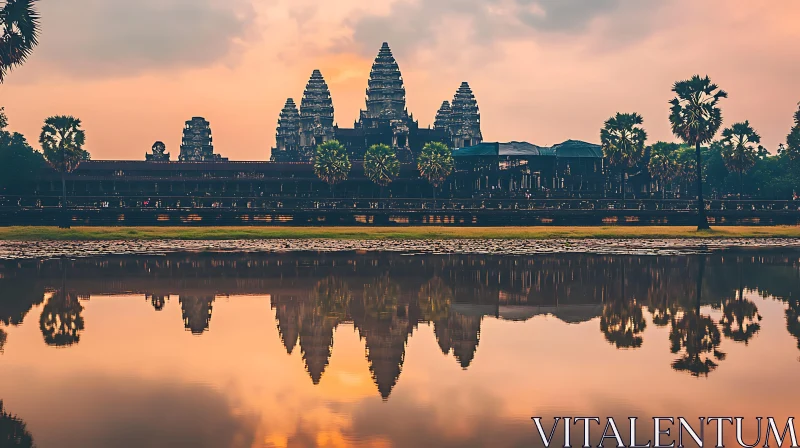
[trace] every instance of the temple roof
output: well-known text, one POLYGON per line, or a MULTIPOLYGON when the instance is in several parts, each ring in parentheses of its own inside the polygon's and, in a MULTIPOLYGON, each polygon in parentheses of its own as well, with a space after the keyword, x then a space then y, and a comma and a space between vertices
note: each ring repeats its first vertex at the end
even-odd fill
POLYGON ((578 158, 602 158, 603 154, 600 146, 585 142, 574 140, 567 141, 550 147, 544 147, 525 142, 510 142, 506 143, 492 142, 485 142, 474 146, 463 148, 459 148, 453 151, 453 157, 498 156, 544 156, 578 158))

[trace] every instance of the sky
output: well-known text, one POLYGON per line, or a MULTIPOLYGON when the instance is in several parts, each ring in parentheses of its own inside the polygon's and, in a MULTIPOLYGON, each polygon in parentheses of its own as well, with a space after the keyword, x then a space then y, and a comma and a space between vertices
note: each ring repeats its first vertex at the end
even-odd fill
POLYGON ((725 126, 749 119, 772 153, 787 137, 800 96, 800 26, 800 1, 753 2, 749 0, 453 0, 167 0, 40 0, 37 4, 43 19, 40 43, 26 65, 12 71, 0 89, 0 105, 6 109, 11 129, 25 134, 35 147, 44 118, 65 113, 80 118, 87 133, 86 147, 95 159, 142 159, 157 139, 177 158, 184 121, 196 115, 210 120, 216 152, 233 160, 267 160, 274 143, 278 114, 289 96, 299 103, 311 71, 320 68, 330 87, 338 125, 349 128, 363 107, 370 67, 383 41, 390 43, 406 84, 408 109, 423 126, 431 125, 440 102, 451 99, 462 80, 470 83, 480 106, 484 141, 525 141, 546 146, 574 138, 597 143, 603 122, 617 111, 642 113, 650 140, 674 141, 667 119, 672 83, 696 74, 707 75, 730 95, 722 104, 725 126))

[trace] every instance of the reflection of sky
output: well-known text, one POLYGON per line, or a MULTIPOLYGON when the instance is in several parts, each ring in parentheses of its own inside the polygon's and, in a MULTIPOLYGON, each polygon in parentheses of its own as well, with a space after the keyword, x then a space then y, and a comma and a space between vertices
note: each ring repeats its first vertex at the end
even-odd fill
POLYGON ((40 447, 140 446, 156 438, 158 446, 468 446, 529 446, 536 439, 530 416, 574 415, 653 416, 737 415, 786 417, 795 413, 800 392, 790 385, 799 372, 796 342, 785 330, 784 303, 751 296, 763 316, 762 330, 747 346, 724 340, 721 349, 729 355, 707 379, 672 371, 667 329, 648 325, 641 350, 617 350, 603 339, 597 319, 572 326, 551 317, 537 317, 523 323, 484 318, 477 355, 465 371, 452 356, 442 356, 431 327, 422 323, 409 340, 402 374, 388 401, 381 401, 364 356, 364 343, 349 323, 338 326, 330 362, 318 387, 312 384, 298 349, 288 356, 281 342, 267 297, 217 297, 209 330, 201 336, 193 336, 183 328, 179 303, 174 297, 159 313, 141 296, 94 297, 83 302, 86 327, 79 344, 61 350, 45 346, 36 321, 42 306, 35 306, 21 326, 10 328, 0 371, 0 395, 7 409, 23 418, 40 447))

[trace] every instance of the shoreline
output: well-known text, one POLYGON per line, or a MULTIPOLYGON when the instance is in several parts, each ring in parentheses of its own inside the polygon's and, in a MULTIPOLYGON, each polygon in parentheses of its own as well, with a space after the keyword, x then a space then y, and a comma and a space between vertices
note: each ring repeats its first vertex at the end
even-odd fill
POLYGON ((613 226, 601 227, 574 227, 538 226, 534 227, 75 227, 65 230, 54 227, 0 227, 0 241, 82 241, 143 240, 238 240, 293 239, 374 240, 451 240, 455 239, 478 240, 613 239, 744 239, 767 238, 800 238, 800 226, 756 226, 716 227, 709 231, 697 231, 695 227, 650 226, 636 227, 613 226))

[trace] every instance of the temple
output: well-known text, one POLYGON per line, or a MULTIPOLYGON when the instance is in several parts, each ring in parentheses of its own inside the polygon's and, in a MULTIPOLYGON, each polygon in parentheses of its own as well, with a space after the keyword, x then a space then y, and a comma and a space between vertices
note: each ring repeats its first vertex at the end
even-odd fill
POLYGON ((183 162, 225 161, 228 159, 222 157, 214 152, 213 142, 211 134, 210 123, 202 117, 193 117, 191 120, 187 121, 184 128, 179 160, 183 162))
POLYGON ((422 128, 406 108, 406 92, 399 66, 388 44, 384 42, 373 64, 368 83, 365 108, 360 113, 352 128, 341 128, 335 123, 333 104, 328 86, 319 70, 314 70, 303 95, 299 117, 292 99, 288 99, 280 114, 276 134, 276 147, 272 149, 271 161, 280 162, 311 162, 316 145, 335 139, 345 146, 352 160, 362 160, 367 148, 375 144, 385 144, 393 148, 402 162, 412 162, 425 144, 431 142, 442 142, 451 147, 469 146, 481 143, 480 116, 476 99, 467 82, 462 83, 454 96, 452 110, 448 102, 437 112, 434 127, 422 128))

